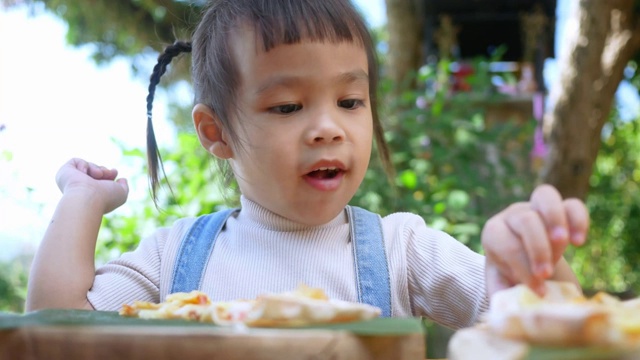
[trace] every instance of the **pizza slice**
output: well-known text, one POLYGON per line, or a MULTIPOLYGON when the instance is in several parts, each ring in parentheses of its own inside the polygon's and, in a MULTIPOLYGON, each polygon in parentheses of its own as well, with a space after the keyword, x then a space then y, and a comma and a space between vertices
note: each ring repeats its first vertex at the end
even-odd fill
POLYGON ((540 297, 523 284, 495 293, 491 299, 490 309, 477 325, 455 332, 448 344, 448 358, 452 360, 464 359, 519 360, 533 358, 556 359, 640 359, 640 298, 624 301, 605 292, 600 292, 591 297, 584 296, 579 288, 570 283, 564 282, 547 281, 547 295, 540 297))
POLYGON ((640 339, 640 300, 634 300, 625 302, 602 291, 591 298, 585 297, 577 287, 571 283, 547 281, 548 292, 544 297, 540 297, 523 284, 494 294, 485 320, 489 330, 498 335, 513 340, 521 340, 533 345, 550 346, 637 346, 640 339))
POLYGON ((168 295, 165 302, 159 304, 148 302, 136 301, 131 305, 124 304, 120 311, 120 315, 124 316, 148 319, 181 319, 201 321, 205 321, 210 318, 209 309, 211 302, 206 294, 198 291, 193 291, 189 293, 177 293, 168 295))
POLYGON ((369 320, 379 316, 382 311, 378 308, 367 304, 350 302, 333 299, 329 299, 321 289, 310 288, 302 285, 297 290, 290 292, 265 294, 258 296, 244 322, 249 326, 266 327, 284 327, 299 326, 323 323, 336 323, 369 320))
POLYGON ((212 302, 206 294, 198 291, 193 291, 189 293, 176 293, 168 295, 165 301, 159 304, 138 301, 130 305, 125 304, 120 311, 120 315, 148 319, 181 319, 205 322, 210 322, 220 325, 244 325, 254 327, 291 327, 325 323, 332 323, 368 320, 379 316, 381 312, 379 308, 365 304, 329 299, 322 289, 313 288, 302 285, 297 289, 290 292, 263 294, 252 300, 243 300, 212 302))

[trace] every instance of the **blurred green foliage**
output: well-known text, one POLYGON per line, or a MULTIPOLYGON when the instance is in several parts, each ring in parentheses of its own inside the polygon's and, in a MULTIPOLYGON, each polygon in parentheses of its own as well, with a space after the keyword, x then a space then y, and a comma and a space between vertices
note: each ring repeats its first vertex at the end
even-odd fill
POLYGON ((31 260, 24 254, 10 261, 0 262, 0 311, 11 312, 22 312, 24 308, 24 301, 26 301, 28 269, 31 260))
POLYGON ((604 290, 621 293, 630 292, 636 295, 640 295, 640 156, 640 118, 629 122, 622 122, 614 111, 603 135, 603 142, 590 180, 591 190, 586 201, 592 221, 588 242, 584 247, 570 250, 568 256, 584 287, 596 290, 604 290))
POLYGON ((476 59, 472 65, 474 72, 466 80, 471 90, 463 92, 451 92, 452 71, 456 64, 445 62, 421 68, 417 82, 425 85, 419 90, 405 93, 398 99, 388 96, 391 86, 383 81, 381 88, 382 118, 385 123, 387 139, 392 150, 392 158, 397 174, 392 188, 379 167, 371 167, 353 202, 383 215, 400 211, 412 212, 423 216, 429 225, 449 233, 476 251, 480 251, 480 231, 483 223, 507 204, 524 199, 532 191, 534 178, 528 154, 531 148, 535 121, 521 124, 504 120, 488 126, 485 120, 487 104, 500 104, 507 97, 492 90, 488 64, 493 59, 476 59))
MULTIPOLYGON (((96 0, 88 1, 66 0, 29 0, 28 4, 35 8, 43 6, 68 24, 66 39, 69 44, 75 46, 89 45, 96 64, 105 64, 117 57, 124 56, 131 60, 132 70, 142 69, 146 77, 147 69, 144 57, 151 54, 156 56, 156 52, 176 39, 188 38, 203 6, 206 1, 170 1, 148 0, 96 0)), ((188 71, 181 71, 180 75, 188 75, 188 71)), ((5 4, 8 0, 2 0, 5 4)))
MULTIPOLYGON (((161 150, 166 177, 161 177, 161 187, 157 205, 152 202, 150 194, 148 200, 133 205, 125 216, 121 214, 108 214, 103 220, 96 251, 98 262, 102 263, 136 247, 142 236, 151 234, 152 231, 160 227, 167 227, 180 218, 188 216, 196 216, 216 211, 223 206, 238 206, 238 201, 233 188, 223 188, 221 181, 211 157, 201 146, 196 136, 191 132, 186 131, 178 133, 176 148, 161 150)), ((134 182, 146 178, 146 153, 138 149, 123 149, 125 156, 142 171, 129 180, 134 182)))

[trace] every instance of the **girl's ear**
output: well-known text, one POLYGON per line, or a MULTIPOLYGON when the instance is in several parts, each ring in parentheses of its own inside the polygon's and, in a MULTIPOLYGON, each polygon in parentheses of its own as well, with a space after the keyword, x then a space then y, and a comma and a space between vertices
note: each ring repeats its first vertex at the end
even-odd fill
POLYGON ((194 106, 192 113, 195 128, 200 142, 205 149, 212 154, 221 159, 228 159, 232 157, 233 153, 222 124, 213 110, 204 104, 199 103, 194 106))

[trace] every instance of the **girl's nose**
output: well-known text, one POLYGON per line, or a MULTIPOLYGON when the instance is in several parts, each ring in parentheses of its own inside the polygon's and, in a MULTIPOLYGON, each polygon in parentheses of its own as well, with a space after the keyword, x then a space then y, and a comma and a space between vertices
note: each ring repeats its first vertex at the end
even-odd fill
POLYGON ((310 120, 310 125, 307 132, 307 142, 312 145, 319 144, 338 142, 344 141, 346 135, 344 130, 340 124, 340 122, 336 114, 323 113, 323 114, 314 116, 314 119, 310 120))

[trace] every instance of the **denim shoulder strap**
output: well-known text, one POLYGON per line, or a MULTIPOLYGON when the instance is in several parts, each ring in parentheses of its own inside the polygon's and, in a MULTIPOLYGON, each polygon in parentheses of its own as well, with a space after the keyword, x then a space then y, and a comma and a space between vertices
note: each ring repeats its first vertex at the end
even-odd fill
POLYGON ((358 301, 379 307, 382 311, 382 317, 391 317, 391 301, 390 278, 381 222, 379 215, 358 207, 347 206, 349 216, 358 294, 358 301))
POLYGON ((173 281, 169 293, 182 292, 188 292, 199 289, 206 266, 213 249, 215 241, 219 233, 229 216, 238 209, 226 209, 210 214, 198 217, 183 239, 179 249, 175 264, 173 275, 173 281))

